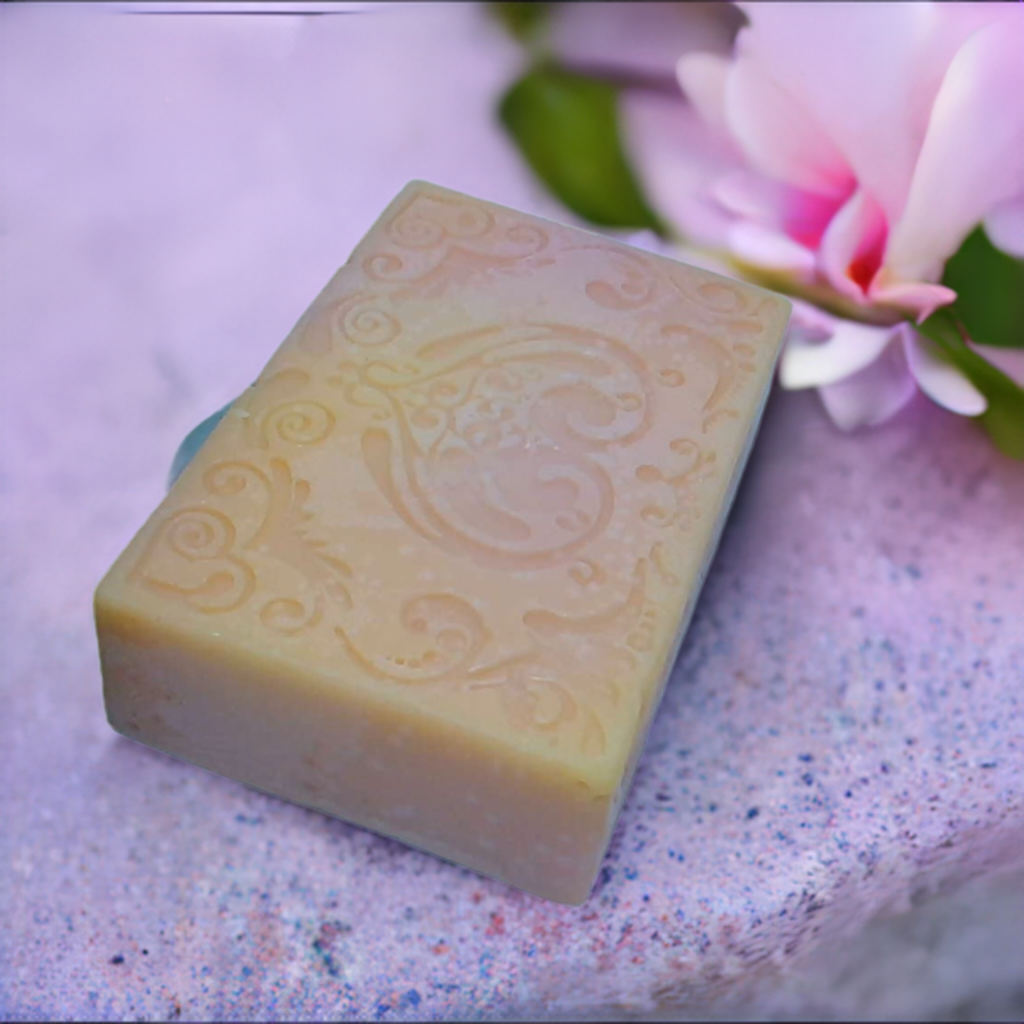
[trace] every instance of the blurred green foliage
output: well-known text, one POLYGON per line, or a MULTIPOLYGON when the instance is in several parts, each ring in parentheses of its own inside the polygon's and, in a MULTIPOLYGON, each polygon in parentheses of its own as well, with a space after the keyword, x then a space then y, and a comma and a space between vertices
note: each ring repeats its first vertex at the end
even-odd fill
POLYGON ((1005 374, 971 349, 964 340, 965 326, 959 322, 951 308, 947 307, 937 311, 916 329, 937 343, 948 360, 963 372, 986 398, 989 407, 978 418, 1000 451, 1016 459, 1024 459, 1024 390, 1005 374))
POLYGON ((978 418, 1000 450, 1016 459, 1024 459, 1024 389, 968 346, 965 339, 984 345, 1011 348, 1024 348, 1024 262, 997 249, 979 225, 946 264, 941 282, 958 293, 952 304, 939 310, 917 328, 939 345, 945 357, 965 374, 986 398, 989 408, 978 418))
POLYGON ((618 92, 611 84, 572 71, 544 59, 534 64, 505 94, 500 103, 498 116, 535 173, 558 199, 579 216, 598 226, 622 229, 650 229, 666 238, 669 231, 648 203, 622 144, 618 114, 618 92))
POLYGON ((946 264, 942 283, 956 291, 958 296, 951 309, 974 342, 985 345, 1016 348, 1024 347, 1024 262, 995 248, 980 225, 965 241, 959 250, 946 264))
POLYGON ((545 2, 495 2, 488 4, 489 11, 505 28, 511 35, 522 43, 527 44, 537 39, 548 20, 553 4, 545 2))

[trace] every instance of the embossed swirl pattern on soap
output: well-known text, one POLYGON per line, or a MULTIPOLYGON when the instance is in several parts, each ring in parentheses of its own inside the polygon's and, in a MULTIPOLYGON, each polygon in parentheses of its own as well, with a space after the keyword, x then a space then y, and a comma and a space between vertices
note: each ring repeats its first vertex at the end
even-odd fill
POLYGON ((606 469, 592 456, 600 451, 631 444, 650 428, 654 387, 640 359, 626 346, 613 339, 560 323, 516 328, 490 328, 422 346, 408 364, 344 362, 330 379, 350 404, 372 408, 376 422, 362 434, 362 452, 367 469, 394 510, 413 531, 449 553, 490 566, 522 569, 554 565, 580 551, 607 527, 614 509, 615 489, 606 469))
POLYGON ((387 223, 380 248, 361 255, 362 284, 313 308, 303 319, 284 364, 237 403, 238 447, 207 467, 202 479, 206 506, 174 510, 149 540, 131 578, 206 615, 222 615, 252 604, 262 627, 284 638, 325 630, 352 661, 383 684, 440 686, 466 693, 497 694, 507 722, 596 756, 606 748, 605 720, 622 696, 620 682, 652 646, 657 628, 659 593, 680 583, 669 565, 664 539, 695 521, 697 487, 717 470, 709 439, 719 422, 739 416, 731 401, 755 366, 755 341, 765 328, 761 301, 723 281, 675 274, 647 256, 523 222, 480 205, 419 193, 387 223), (328 542, 308 508, 313 486, 294 471, 294 451, 330 450, 342 422, 357 432, 364 470, 396 519, 413 536, 452 557, 489 571, 532 570, 561 573, 590 611, 576 615, 544 607, 536 592, 522 606, 523 639, 515 649, 503 649, 471 595, 426 589, 405 596, 394 616, 408 642, 388 652, 367 648, 350 622, 365 597, 336 532, 328 542), (604 311, 601 329, 528 315, 424 340, 403 318, 403 302, 450 297, 510 275, 538 274, 558 260, 596 258, 606 270, 580 280, 585 300, 604 311), (630 455, 652 431, 664 402, 695 403, 694 432, 661 441, 657 459, 630 455), (617 515, 628 516, 637 539, 631 573, 606 567, 597 544, 617 515), (278 593, 258 581, 257 567, 268 559, 289 569, 292 585, 278 593))
POLYGON ((419 194, 397 213, 385 229, 392 246, 364 258, 362 265, 365 274, 372 282, 399 286, 392 295, 399 300, 413 297, 434 298, 497 273, 522 273, 552 263, 551 257, 540 257, 550 244, 549 233, 525 221, 499 225, 496 215, 483 206, 419 194))

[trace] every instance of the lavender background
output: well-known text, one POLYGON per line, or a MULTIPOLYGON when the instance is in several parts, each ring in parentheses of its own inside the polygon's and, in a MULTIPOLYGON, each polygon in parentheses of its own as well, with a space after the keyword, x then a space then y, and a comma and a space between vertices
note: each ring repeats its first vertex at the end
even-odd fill
MULTIPOLYGON (((90 605, 93 586, 160 498, 173 450, 188 430, 243 389, 385 204, 412 177, 565 220, 530 177, 493 121, 494 99, 519 67, 519 52, 473 5, 392 5, 351 15, 133 15, 81 5, 5 5, 0 12, 0 666, 0 1019, 414 1019, 660 1016, 1013 1019, 1024 1013, 1024 474, 973 427, 920 400, 882 429, 841 436, 809 394, 776 394, 597 889, 582 909, 550 905, 338 822, 269 798, 116 737, 105 723, 90 605)), ((646 6, 623 42, 662 68, 680 48, 646 6)), ((706 39, 720 31, 698 11, 689 31, 706 39)))

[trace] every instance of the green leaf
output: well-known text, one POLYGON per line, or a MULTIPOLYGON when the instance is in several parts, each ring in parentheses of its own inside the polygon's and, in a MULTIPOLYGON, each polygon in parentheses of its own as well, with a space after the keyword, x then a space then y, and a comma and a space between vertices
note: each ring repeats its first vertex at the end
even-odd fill
POLYGON ((620 140, 616 90, 611 84, 569 71, 552 63, 536 64, 506 92, 498 107, 501 121, 538 177, 569 209, 597 226, 627 229, 651 229, 666 238, 669 231, 647 202, 620 140))
POLYGON ((932 315, 916 329, 938 344, 950 362, 961 370, 986 398, 989 407, 978 418, 999 450, 1013 458, 1024 460, 1024 389, 965 344, 959 325, 948 306, 932 315))
POLYGON ((549 15, 552 4, 544 2, 529 2, 492 2, 487 5, 490 12, 517 41, 525 44, 531 42, 539 33, 549 15))
POLYGON ((963 324, 972 340, 980 344, 1013 348, 1024 347, 1024 261, 1016 259, 993 246, 980 225, 965 241, 956 254, 947 262, 942 283, 957 292, 957 299, 950 308, 957 319, 963 324))

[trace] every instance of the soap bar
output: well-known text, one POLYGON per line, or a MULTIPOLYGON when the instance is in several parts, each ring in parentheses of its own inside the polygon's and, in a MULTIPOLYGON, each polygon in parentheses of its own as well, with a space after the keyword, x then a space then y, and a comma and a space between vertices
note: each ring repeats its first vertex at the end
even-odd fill
POLYGON ((95 610, 108 718, 118 732, 216 773, 383 834, 544 898, 577 905, 588 897, 713 551, 761 413, 788 319, 789 304, 772 293, 581 231, 416 181, 401 192, 293 329, 257 381, 233 405, 97 588, 95 610))

